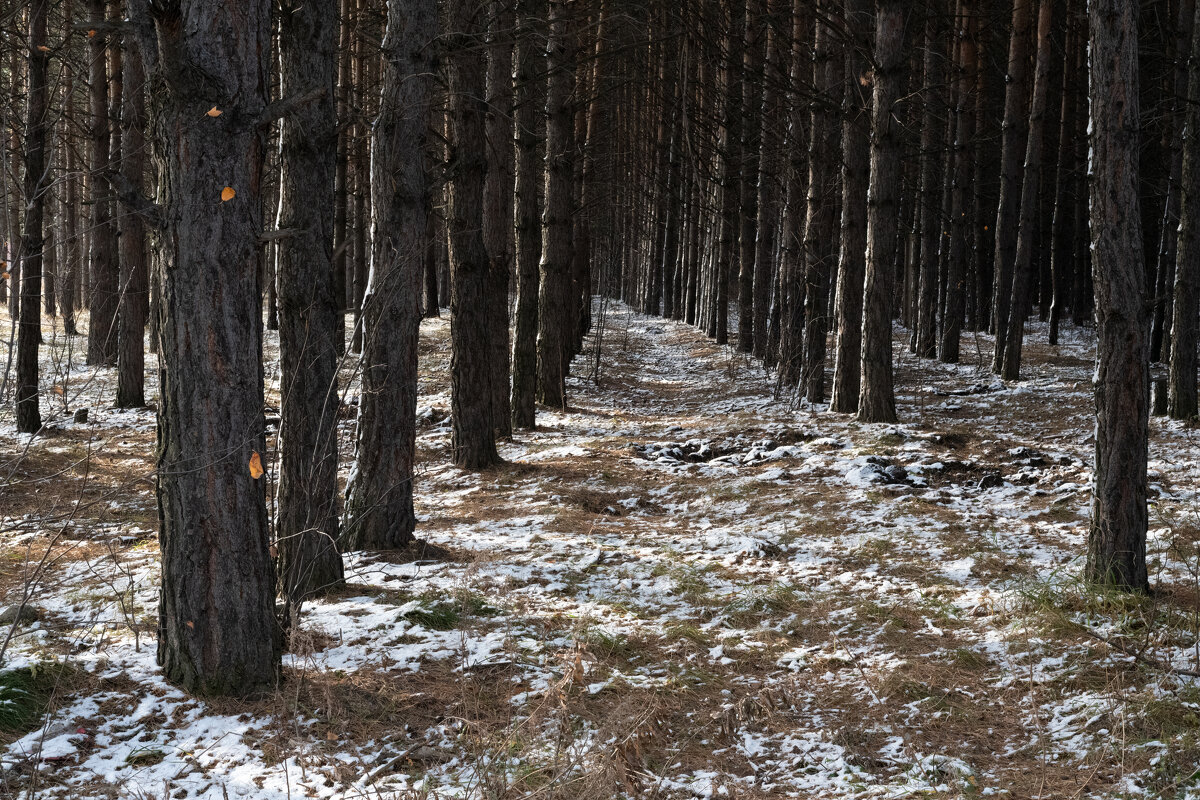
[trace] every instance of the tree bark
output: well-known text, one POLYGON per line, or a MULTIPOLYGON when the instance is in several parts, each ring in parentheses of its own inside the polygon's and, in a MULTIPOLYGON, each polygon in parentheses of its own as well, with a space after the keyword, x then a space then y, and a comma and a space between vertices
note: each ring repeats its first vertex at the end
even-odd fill
POLYGON ((49 0, 33 0, 28 15, 27 90, 24 141, 24 173, 23 182, 24 214, 20 252, 22 263, 17 355, 16 423, 18 432, 37 433, 42 425, 38 392, 39 375, 38 350, 41 339, 41 310, 40 294, 42 275, 44 219, 48 191, 47 170, 47 132, 49 127, 47 17, 49 0))
POLYGON ((514 256, 514 162, 513 129, 514 94, 512 77, 515 16, 513 0, 489 0, 490 27, 487 72, 487 114, 486 118, 487 168, 485 187, 483 230, 488 262, 486 281, 488 300, 485 307, 489 315, 488 358, 491 370, 491 401, 493 425, 496 437, 511 439, 512 434, 510 387, 509 286, 514 256))
POLYGON ((279 435, 280 460, 276 532, 280 589, 285 601, 284 625, 294 622, 301 601, 340 585, 345 580, 338 545, 338 381, 339 344, 338 307, 332 260, 335 174, 337 170, 337 124, 335 102, 337 8, 332 0, 282 0, 279 31, 282 97, 321 93, 282 120, 280 150, 280 229, 296 232, 278 243, 278 295, 280 326, 281 413, 279 435))
POLYGON ((841 232, 836 297, 836 328, 834 373, 830 409, 844 414, 857 412, 861 379, 862 307, 864 290, 870 145, 869 128, 869 101, 861 79, 869 70, 868 56, 872 29, 871 8, 869 0, 843 0, 846 29, 853 38, 847 43, 842 122, 842 191, 841 232))
POLYGON ((1017 244, 1021 196, 1022 156, 1025 151, 1028 131, 1029 65, 1029 46, 1033 0, 1014 0, 1008 61, 1001 157, 1001 176, 1000 197, 995 226, 995 242, 992 327, 996 336, 991 370, 998 374, 1002 371, 1011 302, 1012 276, 1017 244))
POLYGON ((447 221, 450 243, 451 275, 451 356, 452 460, 456 466, 472 469, 484 468, 500 462, 495 443, 494 380, 498 371, 491 362, 494 352, 490 338, 496 334, 491 317, 495 312, 488 306, 506 302, 506 297, 489 296, 489 285, 495 290, 495 281, 489 281, 489 255, 484 242, 484 190, 488 171, 486 121, 486 51, 484 47, 487 0, 464 0, 454 4, 447 37, 450 122, 449 201, 447 221))
MULTIPOLYGON (((1197 319, 1198 309, 1197 286, 1200 281, 1200 105, 1193 102, 1187 104, 1184 132, 1179 230, 1174 284, 1168 383, 1168 415, 1175 419, 1189 419, 1197 416, 1197 319)), ((1187 97, 1196 98, 1200 92, 1200 36, 1196 36, 1192 45, 1187 97)))
POLYGON ((383 44, 383 76, 379 113, 373 129, 372 188, 376 212, 372 280, 364 300, 363 370, 353 472, 347 484, 342 541, 345 550, 400 548, 412 540, 415 523, 412 496, 417 394, 417 356, 420 318, 419 297, 429 199, 426 153, 435 58, 434 45, 437 34, 436 0, 389 0, 387 28, 383 44))
POLYGON ((1020 205, 1020 215, 1015 258, 1013 269, 1010 304, 1001 373, 1003 379, 1015 381, 1019 378, 1025 319, 1034 275, 1033 252, 1038 225, 1044 124, 1050 75, 1051 33, 1053 0, 1041 0, 1038 17, 1036 63, 1033 94, 1029 119, 1020 205))
MULTIPOLYGON (((140 214, 122 213, 119 218, 120 293, 119 297, 117 399, 118 408, 144 407, 144 341, 148 307, 148 274, 145 224, 140 214)), ((145 133, 147 122, 145 99, 145 76, 141 55, 131 34, 127 36, 123 64, 123 80, 121 126, 121 158, 120 171, 128 186, 140 195, 144 193, 145 133)))
POLYGON ((545 405, 562 408, 566 405, 565 383, 568 372, 573 319, 571 299, 573 176, 573 116, 570 105, 574 82, 574 71, 570 64, 567 22, 568 10, 563 0, 550 0, 548 52, 548 80, 546 138, 546 183, 542 230, 543 234, 537 344, 538 399, 545 405))
POLYGON ((544 82, 534 40, 541 14, 540 4, 534 0, 520 0, 518 7, 518 30, 515 46, 516 78, 514 102, 515 108, 515 141, 517 152, 515 185, 517 298, 512 363, 512 396, 511 403, 512 425, 530 430, 535 427, 535 401, 537 382, 537 347, 539 280, 538 263, 541 255, 540 190, 544 174, 544 164, 539 158, 538 122, 544 103, 544 82))
POLYGON ((144 59, 161 71, 154 90, 156 158, 162 161, 161 195, 166 228, 160 244, 167 262, 163 275, 157 477, 162 565, 158 657, 167 679, 193 693, 243 695, 274 688, 280 677, 281 635, 274 616, 275 577, 269 553, 265 482, 251 467, 265 450, 260 292, 261 178, 266 144, 258 120, 268 104, 270 5, 266 0, 182 0, 177 4, 154 4, 157 53, 144 59), (215 105, 221 116, 206 115, 215 105))
POLYGON ((90 119, 90 177, 92 193, 89 313, 87 359, 89 365, 113 365, 117 362, 118 346, 117 315, 120 289, 116 232, 112 217, 111 195, 107 173, 110 166, 111 129, 109 113, 109 81, 106 52, 107 45, 105 0, 88 0, 89 22, 96 26, 97 34, 89 39, 88 47, 90 62, 89 85, 90 119))
POLYGON ((900 138, 903 122, 894 109, 904 86, 906 15, 906 4, 893 0, 876 0, 875 59, 871 129, 870 181, 867 206, 867 262, 865 279, 860 391, 857 418, 863 422, 895 422, 896 416, 892 369, 892 301, 895 288, 894 258, 897 246, 897 199, 901 179, 900 138))
POLYGON ((1148 591, 1145 550, 1148 521, 1147 488, 1149 378, 1147 337, 1149 331, 1138 192, 1139 117, 1137 7, 1122 0, 1089 0, 1091 129, 1090 210, 1098 347, 1095 380, 1096 403, 1095 466, 1086 577, 1094 582, 1132 591, 1148 591))

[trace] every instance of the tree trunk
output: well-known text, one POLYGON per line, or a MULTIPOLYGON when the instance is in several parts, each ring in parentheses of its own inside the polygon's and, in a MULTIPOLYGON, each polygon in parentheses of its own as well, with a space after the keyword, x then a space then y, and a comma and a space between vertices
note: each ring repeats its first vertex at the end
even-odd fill
POLYGON ((488 262, 486 289, 488 297, 485 308, 489 316, 488 352, 487 357, 491 369, 492 419, 496 437, 511 439, 512 434, 510 387, 509 287, 514 253, 514 226, 513 67, 513 36, 515 16, 512 0, 488 0, 490 23, 487 72, 487 114, 486 118, 487 162, 484 205, 483 230, 488 262))
POLYGON ((1122 589, 1148 591, 1145 550, 1148 521, 1147 498, 1148 414, 1149 397, 1148 324, 1138 190, 1139 116, 1136 6, 1121 0, 1089 0, 1091 131, 1091 165, 1090 210, 1098 347, 1095 381, 1096 400, 1095 469, 1086 573, 1088 580, 1122 589))
POLYGON ((347 485, 342 547, 347 550, 400 548, 412 540, 415 523, 412 496, 417 394, 417 354, 420 322, 419 291, 424 254, 429 197, 426 156, 437 30, 436 0, 389 0, 387 29, 383 44, 384 65, 379 114, 373 128, 372 188, 376 213, 372 278, 364 303, 363 366, 354 468, 347 485))
MULTIPOLYGON (((1200 105, 1188 102, 1184 132, 1180 216, 1173 298, 1172 343, 1170 350, 1168 388, 1168 415, 1175 419, 1189 419, 1197 416, 1197 318, 1198 310, 1197 285, 1200 280, 1200 105)), ((1200 36, 1195 36, 1189 67, 1188 97, 1197 97, 1200 92, 1200 36)))
POLYGON ((513 334, 512 379, 512 422, 515 427, 532 429, 535 425, 535 400, 537 385, 538 265, 542 249, 541 209, 539 202, 545 164, 538 157, 538 121, 544 105, 545 80, 542 76, 534 38, 543 9, 537 0, 521 0, 517 10, 518 16, 515 59, 517 71, 514 101, 516 120, 516 243, 517 299, 516 324, 513 334))
POLYGON ((275 688, 280 678, 281 637, 274 615, 275 578, 269 553, 265 484, 255 467, 265 449, 259 267, 262 226, 261 175, 266 145, 260 123, 268 99, 270 4, 265 0, 185 1, 153 7, 158 49, 153 60, 143 44, 144 62, 162 73, 153 93, 156 155, 163 163, 164 234, 159 244, 168 262, 163 275, 157 487, 162 561, 158 655, 167 679, 193 693, 243 695, 275 688), (222 113, 214 117, 206 114, 214 106, 222 113))
MULTIPOLYGON (((119 216, 120 295, 119 306, 117 405, 122 408, 144 407, 144 339, 148 308, 148 272, 144 222, 138 214, 124 213, 119 216)), ((123 80, 121 124, 121 173, 128 187, 139 194, 144 194, 145 130, 147 124, 144 69, 141 56, 131 37, 126 39, 123 67, 123 80)))
POLYGON ((454 4, 448 33, 448 88, 450 115, 449 203, 447 221, 450 243, 451 275, 451 356, 452 458, 456 466, 472 469, 484 468, 500 462, 495 443, 494 379, 492 337, 496 335, 489 305, 506 302, 506 297, 489 296, 489 256, 484 243, 484 189, 488 171, 486 121, 486 50, 483 46, 486 29, 487 0, 464 0, 454 4))
POLYGON ((867 72, 872 25, 870 3, 866 0, 843 0, 845 24, 853 39, 847 43, 842 122, 842 194, 841 231, 836 298, 836 329, 834 373, 830 409, 842 413, 854 413, 858 407, 861 371, 862 312, 865 266, 870 143, 868 126, 869 104, 861 79, 867 72))
POLYGON ((278 439, 280 456, 276 531, 280 590, 285 600, 284 625, 294 622, 301 602, 307 597, 340 585, 345 577, 338 547, 338 382, 338 305, 332 260, 335 174, 337 170, 337 121, 335 113, 336 8, 333 2, 283 0, 279 29, 282 97, 322 93, 283 120, 280 136, 280 230, 296 232, 278 242, 278 294, 280 325, 281 420, 278 439))
POLYGON ((761 102, 763 94, 762 67, 762 52, 766 34, 761 7, 767 0, 750 0, 744 5, 747 19, 742 78, 742 107, 745 113, 743 152, 746 157, 742 166, 739 210, 741 219, 739 268, 738 325, 737 352, 749 353, 754 351, 754 307, 753 302, 757 230, 759 162, 761 141, 761 102))
POLYGON ((570 105, 574 84, 574 72, 570 64, 567 22, 568 9, 563 0, 551 0, 547 52, 548 83, 546 137, 546 174, 537 347, 538 398, 544 405, 566 408, 565 383, 569 366, 573 316, 571 298, 573 175, 573 116, 570 105))
POLYGON ((109 87, 106 52, 107 35, 103 29, 106 20, 105 0, 88 0, 89 23, 96 26, 97 34, 89 39, 88 46, 90 62, 89 85, 90 115, 90 178, 92 192, 90 282, 87 360, 88 365, 113 365, 117 362, 118 348, 117 312, 119 301, 119 268, 115 227, 113 223, 109 182, 107 176, 110 162, 111 128, 109 114, 109 87))
POLYGON ((1029 65, 1029 46, 1033 0, 1014 0, 1008 61, 1002 143, 1000 197, 995 226, 995 243, 992 326, 995 336, 992 371, 998 374, 1002 371, 1004 350, 1009 320, 1013 266, 1016 254, 1022 182, 1022 156, 1025 152, 1028 129, 1029 65))
POLYGON ((945 363, 958 363, 960 342, 966 296, 971 228, 970 222, 977 210, 973 207, 974 189, 972 185, 977 160, 976 127, 976 87, 980 72, 979 49, 977 39, 978 23, 975 17, 978 8, 972 0, 965 0, 961 5, 962 15, 955 23, 959 31, 959 70, 956 89, 954 149, 947 161, 952 173, 950 224, 951 228, 946 261, 945 297, 938 351, 938 358, 945 363))
POLYGON ((942 27, 932 15, 925 25, 925 51, 923 69, 923 103, 920 160, 920 259, 916 267, 914 278, 918 283, 917 315, 914 321, 915 353, 922 358, 934 358, 937 349, 938 283, 938 246, 945 223, 941 215, 943 186, 939 179, 945 175, 942 168, 945 97, 944 56, 942 50, 942 27))
POLYGON ((825 367, 828 320, 826 305, 833 266, 838 254, 836 207, 838 185, 838 121, 834 111, 839 91, 843 89, 842 66, 836 58, 831 25, 819 16, 813 49, 813 79, 816 92, 812 103, 807 208, 804 238, 805 320, 803 383, 804 396, 811 404, 825 401, 825 367))
POLYGON ((857 418, 863 422, 895 422, 896 416, 892 369, 892 301, 895 288, 894 260, 897 247, 897 199, 901 180, 900 139, 903 122, 894 108, 904 87, 906 6, 897 0, 876 0, 875 60, 871 130, 870 179, 867 207, 867 261, 865 282, 860 391, 857 418))
POLYGON ((39 375, 38 350, 41 339, 41 305, 40 298, 43 252, 43 229, 47 191, 47 132, 49 127, 47 17, 49 0, 33 0, 28 15, 27 89, 24 146, 25 159, 23 184, 24 214, 20 252, 22 260, 20 313, 17 347, 16 425, 19 432, 36 434, 42 426, 38 393, 39 375))

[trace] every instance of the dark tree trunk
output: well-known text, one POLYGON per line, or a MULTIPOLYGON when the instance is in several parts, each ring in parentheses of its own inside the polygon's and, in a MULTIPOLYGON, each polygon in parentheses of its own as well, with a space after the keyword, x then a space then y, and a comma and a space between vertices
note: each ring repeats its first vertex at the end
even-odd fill
MULTIPOLYGON (((1180 216, 1173 298, 1172 343, 1170 350, 1168 388, 1168 416, 1177 419, 1189 419, 1197 416, 1197 319, 1198 309, 1197 286, 1200 281, 1200 105, 1188 102, 1184 132, 1180 216)), ((1188 97, 1197 97, 1200 92, 1200 36, 1195 36, 1189 67, 1188 97)))
POLYGON ((917 314, 914 321, 915 353, 922 358, 934 358, 937 349, 938 281, 938 244, 945 225, 941 215, 943 188, 941 179, 945 174, 942 168, 945 97, 944 61, 941 26, 936 16, 931 16, 925 26, 925 49, 923 69, 923 101, 920 161, 920 241, 919 260, 913 277, 918 284, 917 314))
POLYGON ((419 297, 429 199, 426 152, 437 24, 436 0, 390 0, 383 49, 383 76, 379 114, 373 129, 373 181, 376 234, 372 282, 364 302, 363 367, 354 469, 348 484, 342 537, 345 550, 400 548, 412 540, 415 521, 412 496, 417 394, 417 355, 420 318, 419 297))
POLYGON ((1020 205, 1020 216, 1010 298, 1011 300, 1001 367, 1001 374, 1004 380, 1019 380, 1025 318, 1029 304, 1034 273, 1033 253, 1038 226, 1044 122, 1050 76, 1050 50, 1053 0, 1041 0, 1038 18, 1036 62, 1033 94, 1029 119, 1020 205))
POLYGON ((566 404, 565 383, 568 372, 574 306, 571 301, 573 174, 573 115, 570 106, 574 83, 574 72, 569 59, 568 11, 563 0, 551 0, 550 5, 547 67, 549 72, 547 102, 546 173, 537 342, 538 399, 545 405, 563 408, 566 404))
POLYGON ((537 347, 539 280, 538 264, 541 254, 540 189, 544 176, 544 163, 539 159, 537 127, 544 104, 544 81, 534 40, 542 4, 534 0, 521 0, 518 10, 520 26, 516 38, 515 135, 517 154, 515 183, 517 300, 512 363, 512 422, 515 427, 531 429, 535 426, 535 402, 537 382, 537 347))
POLYGON ((992 327, 996 337, 991 371, 1001 373, 1011 305, 1012 275, 1017 246, 1022 180, 1022 157, 1025 152, 1028 128, 1029 66, 1029 48, 1033 0, 1014 0, 1008 62, 1001 158, 1000 197, 995 226, 995 243, 992 327))
POLYGON ((16 423, 18 432, 36 433, 42 426, 38 392, 39 375, 38 350, 40 342, 41 306, 40 298, 43 252, 43 229, 47 191, 47 133, 49 127, 47 17, 49 0, 33 0, 28 15, 27 89, 24 137, 24 177, 23 181, 24 213, 20 254, 22 259, 17 357, 16 423))
POLYGON ((282 0, 279 32, 282 97, 321 93, 283 120, 280 136, 280 230, 296 232, 279 241, 277 281, 280 324, 280 366, 281 412, 279 439, 280 460, 276 533, 280 590, 285 600, 284 625, 294 622, 302 600, 340 585, 345 577, 338 547, 338 385, 338 308, 332 260, 335 174, 337 169, 337 129, 335 111, 336 7, 332 1, 282 0))
POLYGON ((490 26, 487 73, 487 173, 485 186, 483 229, 488 261, 485 309, 489 316, 488 353, 486 357, 491 369, 492 419, 496 437, 511 438, 509 288, 514 252, 514 227, 513 66, 513 35, 515 20, 513 0, 489 0, 490 26))
POLYGON ((156 157, 162 161, 164 230, 160 244, 167 264, 163 274, 157 476, 162 563, 158 655, 167 679, 193 693, 242 695, 275 688, 280 677, 281 636, 274 614, 275 577, 269 553, 265 482, 253 467, 265 449, 260 291, 261 182, 265 145, 261 122, 268 100, 270 5, 266 0, 185 1, 155 6, 157 54, 143 45, 146 67, 160 73, 153 91, 156 157), (206 115, 215 105, 221 116, 206 115))
POLYGON ((1080 29, 1075 19, 1074 2, 1068 2, 1066 7, 1067 19, 1067 33, 1063 63, 1062 98, 1055 183, 1055 196, 1051 233, 1051 265, 1052 299, 1049 313, 1048 340, 1049 345, 1057 345, 1060 324, 1069 292, 1069 280, 1073 268, 1074 214, 1075 196, 1078 190, 1077 170, 1080 141, 1086 137, 1078 134, 1079 119, 1087 113, 1079 109, 1087 100, 1076 89, 1076 74, 1083 72, 1080 29))
POLYGON ((758 203, 759 160, 761 143, 762 55, 766 34, 761 7, 767 0, 749 0, 744 7, 747 19, 742 78, 742 107, 745 114, 743 152, 746 157, 742 166, 740 201, 739 205, 741 222, 738 287, 738 352, 749 353, 754 351, 754 288, 758 203))
POLYGON ((957 363, 959 359, 960 338, 963 321, 970 250, 970 221, 978 210, 973 207, 974 188, 972 184, 977 161, 976 128, 976 87, 980 70, 979 48, 976 38, 978 26, 975 16, 978 6, 971 0, 964 0, 961 6, 962 16, 955 23, 959 31, 959 70, 955 95, 955 123, 954 148, 947 161, 953 171, 951 191, 950 236, 946 262, 945 297, 938 351, 939 360, 946 363, 957 363))
POLYGON ((116 232, 112 217, 110 190, 107 172, 110 163, 111 129, 109 114, 109 83, 107 71, 105 20, 105 0, 88 0, 89 23, 96 26, 97 34, 89 39, 88 47, 90 62, 89 85, 91 209, 90 231, 91 241, 89 312, 87 359, 88 365, 113 365, 117 362, 118 348, 117 315, 120 289, 116 232))
MULTIPOLYGON (((61 193, 62 211, 61 215, 62 227, 61 235, 62 255, 59 266, 61 278, 59 287, 61 315, 65 334, 69 336, 78 335, 75 316, 78 299, 77 286, 81 269, 81 256, 84 251, 80 244, 77 218, 79 178, 74 137, 72 135, 75 110, 74 90, 74 68, 65 63, 63 82, 63 126, 61 135, 64 171, 63 180, 64 185, 61 193)), ((71 5, 68 0, 67 11, 69 17, 71 5)))
POLYGON ((904 87, 906 4, 893 0, 876 0, 875 62, 871 127, 870 182, 868 196, 866 267, 861 365, 861 384, 857 417, 861 422, 895 422, 896 416, 892 369, 892 303, 895 286, 894 260, 897 247, 897 198, 901 182, 900 139, 903 121, 894 108, 904 87))
POLYGON ((838 120, 833 110, 842 86, 842 65, 835 54, 832 29, 826 21, 818 20, 813 49, 813 80, 816 91, 812 105, 808 192, 804 239, 805 315, 803 390, 805 398, 813 404, 825 401, 825 365, 828 322, 826 303, 833 266, 838 253, 836 210, 836 194, 838 190, 838 120))
POLYGON ((486 27, 487 0, 465 0, 454 4, 448 37, 448 88, 450 115, 449 203, 447 221, 450 244, 451 274, 451 356, 452 458, 455 465, 473 470, 488 467, 501 461, 495 447, 494 371, 491 359, 494 354, 490 338, 497 333, 492 326, 492 304, 506 302, 506 298, 489 296, 489 259, 484 240, 484 189, 488 169, 486 124, 486 50, 483 46, 486 27))
POLYGON ((1097 414, 1094 480, 1086 574, 1091 581, 1133 591, 1148 591, 1145 550, 1148 521, 1147 487, 1149 377, 1147 340, 1149 331, 1138 193, 1139 113, 1136 5, 1120 0, 1089 0, 1091 131, 1091 163, 1090 212, 1098 342, 1095 384, 1097 414))
MULTIPOLYGON (((122 408, 144 407, 144 339, 148 308, 148 275, 145 226, 141 216, 131 213, 122 213, 119 218, 120 293, 117 392, 117 405, 122 408)), ((141 54, 130 35, 126 40, 123 64, 123 80, 121 126, 121 174, 127 187, 140 195, 144 193, 145 135, 147 120, 145 101, 145 77, 141 54)))
POLYGON ((842 126, 842 194, 841 231, 836 298, 836 328, 834 373, 830 409, 835 412, 852 413, 857 410, 860 389, 863 291, 864 287, 870 142, 869 135, 869 97, 859 78, 867 72, 872 26, 869 0, 843 0, 846 27, 853 38, 846 48, 846 56, 842 126))
POLYGON ((774 274, 780 206, 779 198, 780 160, 776 132, 780 108, 780 85, 786 82, 784 64, 789 50, 781 23, 780 7, 784 0, 765 0, 767 6, 766 37, 766 59, 762 75, 763 91, 761 118, 757 212, 753 284, 753 354, 766 361, 769 369, 774 356, 768 352, 768 324, 774 274))

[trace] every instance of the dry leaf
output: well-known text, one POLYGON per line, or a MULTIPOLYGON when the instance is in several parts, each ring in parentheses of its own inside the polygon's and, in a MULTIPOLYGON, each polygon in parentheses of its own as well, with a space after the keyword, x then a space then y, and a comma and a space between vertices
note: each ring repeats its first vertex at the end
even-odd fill
POLYGON ((278 555, 278 550, 276 545, 270 545, 269 550, 269 554, 271 558, 276 558, 278 555))
POLYGON ((214 118, 219 116, 223 113, 220 109, 215 106, 213 106, 210 110, 206 112, 206 115, 214 118))
POLYGON ((259 453, 256 450, 252 455, 249 461, 249 470, 252 478, 256 480, 260 478, 264 473, 261 457, 259 453))
POLYGON ((49 52, 50 50, 49 46, 44 45, 40 45, 36 48, 41 52, 49 52))
POLYGON ((58 396, 63 396, 65 392, 62 385, 56 384, 53 388, 53 393, 58 396))
POLYGON ((8 280, 11 276, 9 272, 5 271, 0 276, 3 280, 8 280))
POLYGON ((190 629, 194 629, 195 626, 193 621, 189 620, 184 624, 190 629))
POLYGON ((222 189, 221 195, 221 199, 223 202, 227 202, 235 197, 236 191, 231 187, 227 186, 222 189))
POLYGON ((97 30, 95 29, 88 29, 87 34, 88 38, 94 38, 97 34, 97 30))
POLYGON ((336 733, 332 731, 328 731, 326 735, 326 741, 337 741, 338 737, 336 733))

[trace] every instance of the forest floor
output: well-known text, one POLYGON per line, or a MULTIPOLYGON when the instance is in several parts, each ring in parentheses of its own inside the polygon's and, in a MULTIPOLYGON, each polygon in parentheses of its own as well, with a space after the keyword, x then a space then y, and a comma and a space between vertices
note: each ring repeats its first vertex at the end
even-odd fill
MULTIPOLYGON (((0 636, 10 635, 0 687, 0 795, 53 798, 672 798, 879 797, 1200 798, 1200 451, 1196 426, 1152 420, 1152 598, 1105 595, 1080 583, 1089 501, 1093 336, 1071 328, 1054 349, 1036 324, 1026 344, 1026 381, 1004 385, 980 368, 992 340, 967 334, 959 367, 915 360, 896 336, 899 425, 871 425, 773 397, 773 380, 752 362, 682 324, 640 316, 615 303, 603 315, 601 372, 594 374, 596 336, 576 361, 566 411, 539 409, 539 429, 501 446, 506 465, 476 475, 449 465, 448 321, 423 324, 417 505, 424 551, 347 554, 348 585, 334 597, 311 603, 285 657, 286 683, 274 696, 254 701, 202 701, 162 681, 155 665, 157 574, 153 412, 111 410, 114 374, 82 367, 82 343, 47 329, 47 403, 63 411, 37 439, 14 434, 10 409, 0 416, 0 588, 6 605, 31 602, 32 613, 0 615, 0 636), (65 412, 89 407, 87 423, 65 412)), ((348 465, 354 413, 346 411, 342 434, 348 465)))

